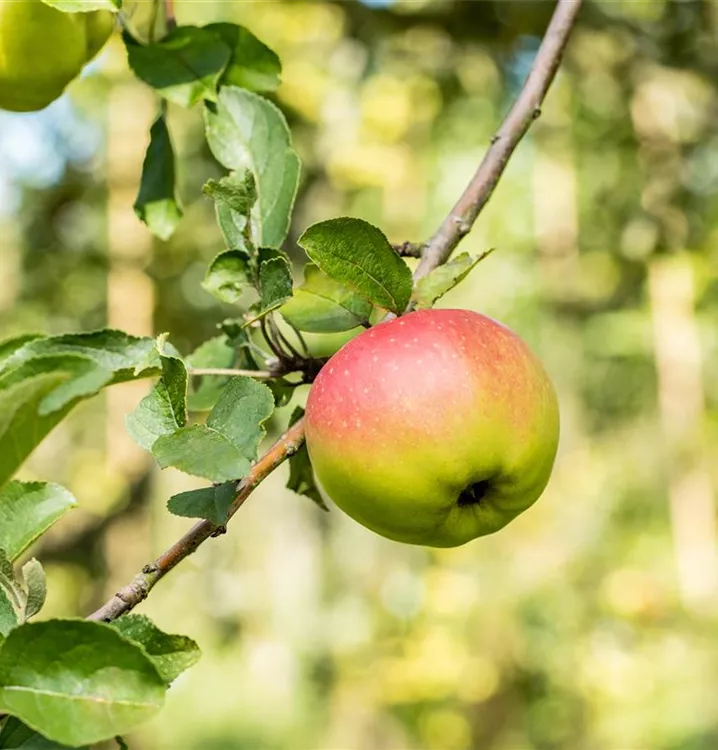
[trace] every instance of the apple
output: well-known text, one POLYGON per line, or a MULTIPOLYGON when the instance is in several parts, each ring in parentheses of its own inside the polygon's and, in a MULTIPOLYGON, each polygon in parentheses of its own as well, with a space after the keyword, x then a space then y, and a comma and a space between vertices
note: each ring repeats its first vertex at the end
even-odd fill
POLYGON ((356 521, 381 535, 401 542, 439 547, 453 547, 500 529, 537 500, 549 480, 556 454, 559 434, 559 410, 554 388, 542 365, 516 333, 490 318, 467 310, 428 310, 414 312, 366 330, 339 350, 321 370, 310 391, 306 409, 306 440, 315 475, 322 492, 356 521))
POLYGON ((85 63, 99 51, 114 27, 114 15, 108 11, 95 11, 87 13, 65 13, 38 0, 0 0, 0 108, 19 112, 36 111, 44 108, 61 95, 66 87, 81 71, 85 63))

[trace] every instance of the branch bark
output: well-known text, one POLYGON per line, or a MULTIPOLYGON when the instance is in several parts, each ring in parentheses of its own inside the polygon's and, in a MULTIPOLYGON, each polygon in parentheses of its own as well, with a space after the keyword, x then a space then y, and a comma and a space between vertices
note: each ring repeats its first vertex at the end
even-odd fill
POLYGON ((177 25, 174 6, 174 0, 163 0, 164 11, 164 15, 166 30, 168 32, 172 31, 177 25))
MULTIPOLYGON (((225 532, 225 528, 206 521, 200 521, 153 562, 145 566, 139 574, 102 606, 86 619, 110 622, 130 611, 147 597, 157 583, 210 537, 217 536, 225 532)), ((229 512, 230 519, 239 510, 254 489, 281 464, 300 449, 304 441, 303 420, 299 420, 280 437, 277 441, 255 464, 248 475, 237 482, 237 493, 229 512)))
MULTIPOLYGON (((437 232, 423 247, 422 258, 414 275, 418 279, 447 261, 451 253, 470 230, 492 193, 518 143, 540 113, 540 107, 559 66, 570 33, 583 0, 558 0, 554 13, 529 75, 520 94, 494 138, 490 147, 465 191, 437 232)), ((111 621, 130 611, 143 600, 161 579, 209 538, 224 533, 225 528, 202 520, 153 562, 87 619, 111 621)), ((298 451, 304 441, 303 420, 299 420, 256 462, 249 475, 237 482, 237 494, 230 511, 230 518, 238 511, 255 487, 290 456, 298 451)), ((172 18, 172 0, 165 0, 165 14, 168 21, 172 18)), ((409 254, 418 246, 406 243, 400 248, 409 254)))
POLYGON ((558 0, 554 13, 523 88, 500 128, 492 139, 491 145, 466 189, 438 230, 426 244, 421 261, 414 274, 417 279, 427 275, 430 271, 446 262, 463 237, 470 232, 478 216, 490 198, 514 150, 533 122, 540 114, 540 107, 559 67, 569 37, 583 0, 558 0))

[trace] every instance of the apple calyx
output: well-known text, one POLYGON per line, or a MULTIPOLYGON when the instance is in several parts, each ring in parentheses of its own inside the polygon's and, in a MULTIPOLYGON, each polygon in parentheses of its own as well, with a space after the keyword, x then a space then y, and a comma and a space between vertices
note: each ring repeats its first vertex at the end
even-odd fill
POLYGON ((467 486, 459 495, 456 502, 459 507, 463 507, 475 505, 481 505, 491 488, 491 484, 489 480, 481 480, 467 486))

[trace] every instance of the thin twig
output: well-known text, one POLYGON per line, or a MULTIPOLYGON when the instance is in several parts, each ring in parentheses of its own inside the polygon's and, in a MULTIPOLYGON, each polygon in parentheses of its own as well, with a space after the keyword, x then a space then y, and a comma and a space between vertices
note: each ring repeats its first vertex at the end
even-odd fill
POLYGON ((267 324, 266 316, 259 318, 260 328, 263 336, 273 354, 283 363, 289 356, 281 347, 278 342, 274 340, 270 334, 270 331, 267 324))
POLYGON ((174 7, 174 0, 163 0, 164 12, 164 17, 166 29, 167 32, 171 32, 177 25, 174 7))
POLYGON ((408 241, 401 243, 392 245, 393 249, 402 257, 406 257, 421 258, 424 250, 424 245, 420 243, 414 243, 408 241))
POLYGON ((427 243, 422 259, 415 272, 415 278, 421 278, 446 261, 464 236, 469 233, 477 217, 490 198, 514 150, 532 123, 540 114, 540 107, 559 66, 569 36, 583 0, 558 0, 554 13, 523 88, 500 128, 492 139, 491 144, 476 172, 463 194, 439 229, 427 243))
MULTIPOLYGON (((423 257, 414 276, 420 278, 447 261, 452 251, 470 230, 476 218, 490 197, 516 146, 540 111, 539 107, 554 77, 582 0, 559 0, 527 81, 467 189, 441 227, 425 246, 423 257)), ((223 532, 224 528, 203 520, 195 526, 100 608, 89 619, 110 621, 130 611, 146 597, 157 582, 193 552, 206 540, 223 532)), ((249 475, 237 483, 237 494, 229 514, 230 519, 259 483, 302 446, 304 439, 303 420, 299 420, 281 436, 274 446, 257 461, 249 475)), ((262 330, 271 348, 273 343, 262 320, 262 330)), ((167 18, 167 6, 172 6, 172 0, 165 0, 165 12, 167 18)))
POLYGON ((251 370, 227 368, 192 368, 187 371, 192 376, 203 376, 207 375, 228 376, 243 376, 261 379, 269 379, 275 377, 276 374, 267 370, 251 370))
POLYGON ((306 356, 310 356, 310 351, 302 332, 293 326, 291 327, 299 342, 305 357, 306 356))
MULTIPOLYGON (((132 582, 121 589, 101 607, 87 618, 91 620, 111 621, 130 611, 147 597, 149 593, 160 580, 183 560, 190 555, 206 540, 224 532, 224 528, 205 520, 198 523, 153 562, 145 566, 132 582)), ((277 441, 253 466, 249 474, 237 483, 237 493, 229 512, 229 519, 235 514, 256 487, 284 461, 299 450, 304 441, 303 420, 300 419, 280 437, 277 441)))
POLYGON ((299 352, 291 343, 282 332, 274 319, 270 313, 269 320, 269 325, 277 341, 284 346, 285 346, 292 356, 300 360, 302 359, 302 355, 299 352))

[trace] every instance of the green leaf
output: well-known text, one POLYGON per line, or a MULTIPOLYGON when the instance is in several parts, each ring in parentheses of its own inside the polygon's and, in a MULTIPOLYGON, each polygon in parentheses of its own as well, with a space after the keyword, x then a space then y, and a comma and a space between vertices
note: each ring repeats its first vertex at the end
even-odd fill
POLYGON ((23 612, 26 599, 26 595, 15 575, 13 566, 5 550, 0 549, 0 587, 4 592, 20 618, 23 612))
POLYGON ((44 336, 40 334, 24 334, 0 342, 0 372, 4 368, 4 364, 10 357, 27 343, 36 340, 44 338, 44 336))
POLYGON ((292 296, 293 279, 291 269, 287 260, 281 257, 276 257, 261 263, 259 271, 260 300, 261 310, 260 315, 263 315, 279 307, 292 296))
POLYGON ((291 136, 285 118, 275 105, 256 94, 231 86, 220 89, 217 106, 205 108, 206 136, 213 154, 226 167, 233 170, 250 169, 255 176, 258 198, 253 213, 257 228, 256 244, 268 247, 280 247, 287 234, 299 181, 300 161, 291 144, 291 136))
POLYGON ((181 674, 192 666, 197 663, 201 655, 198 645, 191 639, 185 636, 168 634, 159 629, 150 619, 143 615, 129 614, 118 619, 112 625, 127 638, 142 646, 154 664, 160 675, 167 684, 171 683, 181 674))
POLYGON ((241 177, 234 173, 222 178, 218 181, 210 180, 204 185, 203 192, 214 200, 217 220, 228 248, 232 250, 242 250, 250 254, 254 254, 254 241, 252 235, 254 231, 251 215, 252 209, 257 200, 257 194, 254 176, 250 170, 246 169, 241 177))
POLYGON ((273 378, 265 382, 267 386, 271 390, 274 398, 275 408, 279 408, 288 404, 292 397, 294 391, 301 383, 293 383, 283 378, 273 378))
POLYGON ((124 37, 130 67, 137 77, 152 87, 167 100, 184 107, 190 107, 204 99, 214 100, 219 81, 231 57, 230 49, 210 31, 189 25, 181 25, 172 30, 160 41, 146 46, 140 45, 126 33, 124 37))
POLYGON ((162 377, 155 385, 150 393, 139 403, 137 409, 126 417, 126 428, 131 437, 143 448, 150 450, 159 436, 172 434, 187 423, 186 398, 188 379, 186 367, 179 357, 161 355, 162 377))
POLYGON ((167 126, 164 116, 160 116, 153 124, 150 131, 150 143, 147 149, 143 165, 139 192, 134 205, 135 214, 144 223, 153 234, 163 240, 167 240, 173 233, 182 217, 183 213, 176 191, 175 180, 175 155, 167 126))
MULTIPOLYGON (((244 319, 240 318, 228 318, 217 326, 227 338, 228 346, 234 348, 241 360, 236 363, 237 367, 244 368, 248 367, 247 363, 251 358, 250 351, 252 347, 252 342, 246 329, 244 319)), ((256 366, 250 364, 250 368, 256 369, 256 366)))
MULTIPOLYGON (((71 750, 68 746, 55 742, 44 737, 34 730, 29 728, 15 717, 10 717, 5 724, 0 732, 0 750, 71 750)), ((84 750, 89 750, 86 746, 84 750)))
POLYGON ((29 482, 11 481, 0 492, 0 548, 4 549, 11 560, 17 559, 37 538, 49 528, 63 515, 77 504, 72 494, 60 485, 41 482, 29 482))
POLYGON ((148 356, 155 346, 154 340, 133 337, 118 331, 107 330, 83 334, 69 334, 53 337, 31 339, 0 359, 0 487, 5 483, 48 432, 82 399, 92 396, 105 386, 157 373, 148 356))
POLYGON ((221 335, 210 339, 202 343, 196 350, 186 357, 186 362, 192 370, 192 368, 230 368, 234 362, 235 354, 226 335, 221 335))
POLYGON ((165 385, 170 409, 177 424, 182 427, 187 422, 187 410, 186 403, 188 376, 185 364, 180 357, 162 354, 161 358, 162 368, 162 380, 165 385))
POLYGON ((225 204, 215 203, 215 212, 218 224, 226 245, 230 249, 241 249, 247 247, 247 242, 246 238, 249 230, 250 223, 248 219, 234 212, 225 204))
MULTIPOLYGON (((308 452, 304 443, 297 452, 290 456, 289 461, 290 474, 287 483, 287 488, 298 494, 308 497, 324 511, 330 512, 316 485, 308 452)), ((304 415, 304 409, 297 407, 290 418, 290 427, 304 415)))
POLYGON ((167 505, 168 509, 172 514, 183 517, 198 518, 205 519, 219 526, 226 525, 230 508, 236 495, 236 482, 230 481, 221 484, 180 493, 171 497, 167 505))
MULTIPOLYGON (((229 339, 225 336, 217 336, 205 342, 186 358, 187 364, 192 368, 231 368, 236 364, 237 354, 229 343, 229 339)), ((190 378, 190 392, 188 396, 187 404, 190 411, 208 411, 213 408, 230 377, 223 376, 210 375, 190 378)), ((246 367, 246 361, 241 369, 255 369, 254 362, 251 361, 251 368, 246 367)), ((245 359, 251 360, 251 356, 245 359)))
POLYGON ((251 271, 251 263, 249 255, 242 250, 235 249, 225 251, 216 256, 209 266, 204 280, 202 284, 203 288, 222 302, 231 303, 237 303, 247 287, 252 284, 251 271))
POLYGON ((366 323, 372 310, 372 305, 368 300, 358 295, 346 286, 325 275, 315 264, 309 263, 304 268, 304 283, 294 291, 293 297, 281 307, 280 313, 293 327, 301 331, 316 333, 334 333, 350 330, 366 323))
POLYGON ((0 711, 14 715, 32 728, 55 741, 71 745, 89 744, 109 739, 153 717, 160 709, 164 701, 165 683, 143 648, 120 635, 114 628, 102 623, 76 620, 52 620, 38 623, 27 623, 11 631, 0 650, 0 711))
POLYGON ((181 428, 171 434, 160 436, 152 446, 152 452, 162 469, 171 466, 192 475, 203 477, 215 482, 224 482, 245 476, 256 457, 258 444, 265 434, 264 423, 273 412, 274 402, 271 391, 264 385, 246 377, 235 377, 230 380, 208 417, 206 424, 197 424, 181 428))
POLYGON ((16 627, 19 623, 19 617, 17 612, 4 588, 0 586, 0 647, 4 639, 12 629, 16 627))
POLYGON ((122 7, 122 0, 42 0, 45 4, 67 13, 84 12, 89 12, 97 10, 107 10, 115 13, 122 7))
POLYGON ((476 265, 494 250, 490 250, 475 258, 466 253, 462 253, 445 264, 438 267, 417 282, 413 295, 416 309, 432 308, 436 301, 466 278, 476 265))
MULTIPOLYGON (((40 356, 22 363, 14 370, 0 377, 0 381, 9 397, 15 386, 28 383, 34 380, 38 382, 45 380, 53 381, 53 387, 42 397, 37 406, 38 416, 46 416, 61 410, 75 399, 94 394, 111 381, 112 373, 85 357, 70 354, 59 356, 40 356)), ((11 415, 9 410, 0 417, 11 415)))
POLYGON ((258 92, 267 92, 276 90, 280 83, 281 65, 279 57, 268 47, 244 27, 229 23, 214 23, 203 27, 216 33, 231 50, 230 61, 219 83, 224 86, 232 85, 258 92))
POLYGON ((200 424, 195 424, 178 430, 172 434, 159 437, 152 447, 152 452, 160 467, 165 468, 172 467, 190 475, 202 477, 215 482, 229 481, 247 475, 251 464, 226 437, 200 424))
POLYGON ((47 594, 46 576, 42 566, 35 558, 31 558, 22 568, 23 577, 25 584, 27 596, 24 615, 24 619, 27 620, 40 612, 45 602, 47 594))
POLYGON ((258 445, 266 434, 264 424, 274 411, 274 402, 271 392, 266 386, 248 377, 234 377, 227 385, 221 397, 208 417, 207 426, 228 437, 232 442, 248 460, 253 461, 257 458, 258 445))
POLYGON ((343 217, 318 223, 308 228, 297 242, 326 275, 347 286, 379 307, 401 314, 407 306, 412 292, 412 276, 409 268, 393 249, 384 234, 376 227, 360 219, 343 217))
POLYGON ((117 330, 106 329, 87 333, 72 333, 49 337, 33 338, 0 363, 0 375, 35 357, 46 356, 72 355, 86 357, 105 369, 122 375, 124 380, 131 380, 132 372, 124 373, 125 370, 133 371, 139 363, 145 363, 145 367, 159 365, 159 356, 156 351, 155 339, 145 337, 136 337, 117 330))
POLYGON ((218 204, 225 205, 240 216, 247 217, 257 200, 257 194, 254 176, 249 170, 245 170, 241 179, 234 173, 219 180, 208 180, 203 187, 203 192, 210 197, 218 204))

